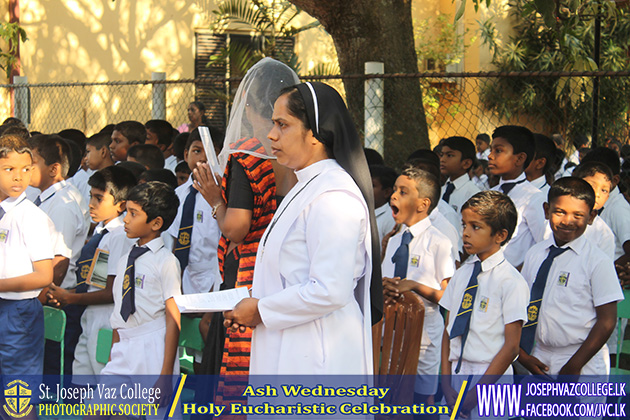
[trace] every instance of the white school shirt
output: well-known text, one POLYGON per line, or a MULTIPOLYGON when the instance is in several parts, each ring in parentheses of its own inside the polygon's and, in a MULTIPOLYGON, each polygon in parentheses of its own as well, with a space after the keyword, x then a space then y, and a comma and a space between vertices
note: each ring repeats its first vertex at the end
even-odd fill
POLYGON ((175 173, 175 169, 178 163, 177 161, 177 157, 174 155, 172 155, 165 159, 165 161, 164 168, 169 170, 175 173))
MULTIPOLYGON (((108 233, 102 237, 97 247, 99 249, 108 253, 108 275, 110 275, 110 271, 109 267, 113 264, 110 259, 112 256, 112 248, 117 246, 115 239, 116 233, 114 232, 123 231, 124 233, 123 222, 124 215, 121 215, 113 219, 105 225, 101 222, 98 223, 94 230, 94 235, 99 234, 105 229, 107 229, 108 233)), ((92 285, 89 285, 88 292, 98 291, 102 289, 92 285)))
POLYGON ((64 180, 54 184, 40 194, 41 203, 39 208, 48 214, 54 225, 53 236, 53 243, 55 255, 60 255, 69 259, 69 266, 61 285, 62 288, 72 288, 76 286, 76 262, 85 243, 90 224, 88 205, 79 191, 76 187, 64 180))
POLYGON ((615 187, 610 193, 609 197, 604 206, 600 216, 611 229, 615 236, 615 260, 624 255, 623 244, 630 239, 630 205, 619 191, 618 187, 615 187))
MULTIPOLYGON (((572 345, 581 345, 586 339, 597 319, 595 308, 604 304, 623 300, 623 294, 617 277, 612 259, 604 254, 597 246, 591 243, 583 235, 563 246, 570 249, 555 258, 551 266, 546 282, 536 330, 536 342, 548 347, 564 347, 572 345)), ((548 255, 550 246, 556 244, 553 237, 533 246, 526 256, 522 272, 531 289, 541 265, 548 255)))
POLYGON ((474 176, 472 180, 482 192, 489 189, 488 178, 486 174, 482 174, 478 177, 474 176))
MULTIPOLYGON (((6 212, 0 221, 0 282, 5 279, 33 273, 33 262, 48 259, 52 259, 54 255, 51 235, 52 223, 47 215, 26 198, 24 191, 19 197, 15 198, 10 197, 0 202, 0 207, 6 212)), ((0 299, 19 300, 34 298, 38 296, 42 288, 23 292, 6 292, 0 293, 0 299)))
MULTIPOLYGON (((382 264, 382 276, 387 277, 393 277, 395 268, 392 258, 401 244, 403 233, 408 230, 414 236, 409 244, 409 258, 407 266, 407 279, 412 280, 436 290, 441 290, 441 283, 444 279, 452 277, 455 271, 455 265, 452 256, 452 248, 451 241, 442 233, 432 225, 428 216, 410 227, 404 225, 397 234, 391 237, 382 264)), ((421 297, 424 303, 426 317, 433 313, 439 314, 438 305, 421 297)))
MULTIPOLYGON (((203 197, 201 193, 197 193, 195 199, 192 234, 188 265, 184 268, 182 283, 184 294, 209 292, 213 288, 217 292, 222 281, 219 269, 217 250, 221 234, 217 221, 212 216, 213 209, 203 197)), ((176 240, 179 232, 184 203, 192 185, 192 179, 190 175, 187 181, 175 190, 180 202, 176 217, 168 230, 169 234, 176 240)))
POLYGON ((382 242, 384 236, 393 230, 396 224, 396 223, 393 217, 391 208, 389 203, 385 203, 385 204, 375 210, 375 215, 379 236, 379 240, 382 242))
MULTIPOLYGON (((583 235, 590 242, 594 244, 612 259, 614 259, 615 251, 615 237, 612 231, 600 216, 596 216, 592 224, 588 225, 583 235)), ((547 225, 544 238, 545 240, 553 237, 553 233, 548 223, 547 225)))
POLYGON ((476 153, 476 157, 479 161, 479 159, 488 160, 488 159, 490 152, 490 147, 489 147, 483 152, 478 152, 476 153))
POLYGON ((439 198, 438 205, 433 209, 440 212, 453 226, 458 232, 461 237, 461 213, 457 212, 447 203, 443 200, 439 198))
POLYGON ((135 259, 135 305, 136 311, 130 315, 126 322, 122 318, 121 313, 123 282, 128 257, 128 253, 118 260, 117 272, 113 287, 114 308, 110 320, 112 329, 123 329, 134 328, 165 316, 165 303, 168 299, 181 294, 181 277, 179 263, 171 251, 165 248, 162 238, 159 237, 143 245, 151 250, 135 259))
MULTIPOLYGON (((448 204, 458 213, 460 213, 462 205, 472 196, 481 191, 479 187, 472 181, 467 172, 453 181, 449 179, 449 180, 455 187, 450 196, 448 204)), ((445 194, 447 184, 445 183, 441 190, 441 197, 445 194)))
POLYGON ((521 175, 515 179, 511 180, 505 180, 501 179, 500 183, 492 189, 501 192, 501 187, 504 183, 524 181, 513 187, 508 195, 513 202, 518 212, 517 226, 509 242, 505 245, 503 250, 506 259, 516 267, 522 264, 526 253, 534 244, 539 242, 544 239, 545 230, 548 223, 544 216, 543 204, 546 200, 545 195, 526 180, 525 174, 521 172, 521 175))
POLYGON ((456 229, 437 209, 433 209, 429 216, 432 225, 449 239, 451 241, 453 261, 459 261, 459 252, 463 247, 463 243, 461 233, 462 229, 456 229))
POLYGON ((547 182, 546 178, 544 175, 534 180, 530 181, 531 184, 545 194, 546 198, 549 191, 550 187, 550 186, 547 182))
MULTIPOLYGON (((518 321, 527 321, 527 308, 529 301, 529 290, 526 282, 518 271, 505 259, 503 251, 501 250, 486 258, 481 264, 482 270, 477 278, 478 286, 471 315, 469 333, 464 347, 463 360, 476 363, 490 363, 505 343, 505 325, 518 321)), ((467 259, 451 278, 439 304, 449 311, 449 320, 446 331, 450 334, 466 288, 472 274, 475 262, 480 260, 475 254, 467 259)), ((459 359, 461 351, 461 336, 450 340, 449 361, 455 361, 459 359)))
POLYGON ((96 172, 95 170, 87 169, 87 171, 81 168, 80 168, 75 175, 67 180, 68 182, 73 184, 77 188, 84 198, 85 202, 89 203, 90 196, 90 192, 91 188, 88 183, 90 177, 96 172))

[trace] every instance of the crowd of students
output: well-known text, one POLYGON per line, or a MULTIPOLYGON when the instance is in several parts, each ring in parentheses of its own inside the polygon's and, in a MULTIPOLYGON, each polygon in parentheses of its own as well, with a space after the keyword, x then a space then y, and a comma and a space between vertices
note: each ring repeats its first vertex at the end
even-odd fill
MULTIPOLYGON (((386 303, 398 300, 404 291, 413 291, 423 299, 425 316, 415 392, 420 402, 433 403, 440 374, 509 375, 516 358, 520 367, 536 374, 608 374, 610 365, 608 339, 615 339, 616 303, 623 299, 622 285, 630 276, 630 206, 622 187, 628 165, 612 147, 597 147, 586 151, 584 142, 566 158, 561 137, 550 138, 519 126, 504 126, 473 141, 462 136, 443 139, 435 149, 412 152, 400 175, 371 152, 366 152, 372 176, 376 221, 381 241, 383 288, 386 303)), ((42 304, 64 309, 68 317, 65 342, 66 373, 77 375, 121 374, 177 374, 180 315, 172 297, 182 294, 219 290, 222 281, 217 254, 221 232, 214 209, 193 184, 191 173, 207 158, 198 128, 180 134, 166 120, 126 121, 108 126, 88 139, 76 129, 52 135, 30 132, 20 122, 10 118, 0 128, 0 332, 0 373, 7 375, 58 373, 59 350, 44 344, 42 304), (96 339, 101 328, 114 328, 114 346, 107 366, 96 361, 96 339), (99 283, 92 274, 98 253, 108 254, 106 281, 99 283)), ((449 406, 455 404, 457 386, 446 380, 440 386, 449 406)), ((464 413, 473 410, 476 400, 473 392, 463 403, 464 413)), ((222 147, 222 133, 211 128, 217 153, 222 147)))

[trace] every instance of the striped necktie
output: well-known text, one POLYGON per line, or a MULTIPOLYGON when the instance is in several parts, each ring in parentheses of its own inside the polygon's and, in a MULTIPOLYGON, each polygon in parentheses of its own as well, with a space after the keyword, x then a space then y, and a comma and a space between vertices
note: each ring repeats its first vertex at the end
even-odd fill
POLYGON ((174 252, 175 257, 179 260, 182 273, 189 263, 189 256, 193 231, 193 226, 194 210, 197 191, 191 184, 189 192, 184 202, 178 236, 174 252))
POLYGON ((136 312, 135 303, 135 260, 150 250, 146 247, 139 247, 134 245, 129 255, 123 280, 123 285, 121 310, 120 312, 124 321, 127 321, 130 315, 136 312))
POLYGON ((536 329, 538 322, 543 295, 548 275, 554 259, 570 248, 559 248, 552 245, 549 249, 549 253, 547 257, 540 266, 530 293, 530 301, 527 310, 527 314, 528 318, 527 323, 523 326, 521 335, 520 346, 526 353, 530 354, 533 349, 536 329))
POLYGON ((465 344, 469 330, 471 317, 474 306, 475 299, 478 286, 477 278, 481 270, 481 261, 476 261, 474 264, 473 271, 466 288, 452 328, 449 337, 451 339, 461 336, 461 349, 460 354, 456 368, 454 373, 459 373, 461 366, 463 353, 465 344))
POLYGON ((98 246, 103 237, 108 233, 108 229, 103 229, 100 233, 92 235, 92 237, 82 249, 76 264, 76 270, 77 286, 75 290, 76 293, 85 293, 88 289, 87 278, 98 246))
POLYGON ((1 206, 0 208, 0 221, 3 218, 6 213, 6 212, 1 206))

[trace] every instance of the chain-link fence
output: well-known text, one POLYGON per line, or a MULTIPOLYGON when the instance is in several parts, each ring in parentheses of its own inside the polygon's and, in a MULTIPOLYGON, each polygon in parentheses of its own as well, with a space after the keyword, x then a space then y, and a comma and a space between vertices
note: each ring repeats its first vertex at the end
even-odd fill
MULTIPOLYGON (((403 159, 412 151, 429 143, 433 146, 442 138, 457 135, 474 139, 478 133, 491 133, 496 126, 507 124, 519 124, 548 135, 559 133, 568 139, 596 132, 599 145, 613 137, 626 144, 628 135, 628 102, 630 86, 630 72, 522 72, 518 73, 443 73, 368 75, 307 76, 305 80, 320 80, 335 86, 348 101, 353 117, 368 146, 384 152, 388 161, 403 159), (594 111, 594 98, 598 98, 598 111, 594 111), (409 89, 417 89, 417 94, 409 95, 409 89)), ((187 105, 194 100, 204 100, 211 123, 224 128, 231 95, 235 90, 239 80, 214 78, 171 81, 143 81, 127 82, 0 85, 0 94, 4 100, 0 106, 0 119, 15 115, 27 121, 30 130, 51 133, 67 128, 78 128, 90 136, 107 124, 128 120, 146 121, 156 117, 153 109, 156 92, 163 97, 165 111, 158 117, 168 120, 175 127, 187 122, 187 105), (206 88, 210 83, 213 87, 211 91, 206 88)))

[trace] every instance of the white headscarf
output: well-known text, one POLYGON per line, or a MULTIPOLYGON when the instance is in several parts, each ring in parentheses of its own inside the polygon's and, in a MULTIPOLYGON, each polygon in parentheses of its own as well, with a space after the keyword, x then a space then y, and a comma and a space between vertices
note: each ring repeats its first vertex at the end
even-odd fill
POLYGON ((221 167, 225 168, 229 154, 237 152, 249 154, 266 159, 275 159, 270 150, 270 142, 267 137, 273 126, 271 119, 275 102, 283 88, 295 85, 299 82, 297 74, 284 64, 267 56, 250 68, 241 82, 237 91, 230 114, 224 142, 224 146, 218 158, 221 167), (261 152, 260 148, 253 150, 244 149, 239 140, 255 138, 261 142, 266 152, 261 152))

